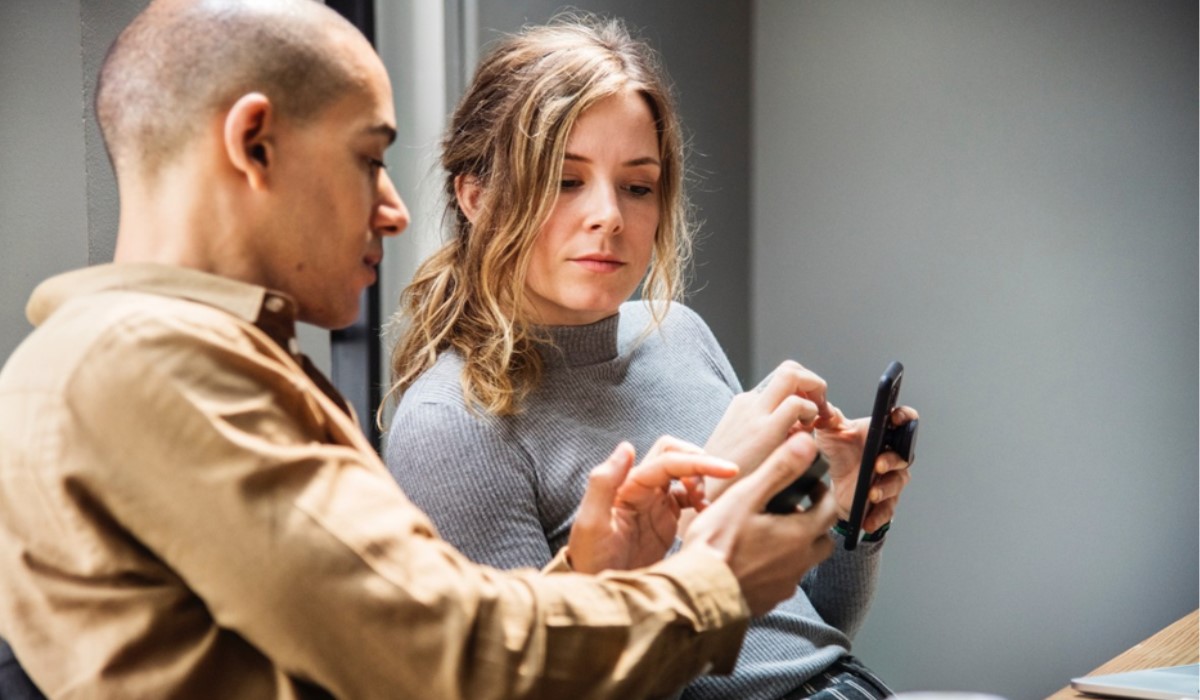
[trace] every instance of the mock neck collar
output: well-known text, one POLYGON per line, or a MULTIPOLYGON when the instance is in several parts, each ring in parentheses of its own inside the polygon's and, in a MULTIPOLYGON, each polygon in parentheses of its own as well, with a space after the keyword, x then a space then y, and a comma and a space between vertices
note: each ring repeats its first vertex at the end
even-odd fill
POLYGON ((577 326, 549 326, 538 328, 550 342, 540 347, 542 357, 548 366, 579 367, 604 363, 617 357, 619 352, 619 328, 620 312, 592 324, 577 326))

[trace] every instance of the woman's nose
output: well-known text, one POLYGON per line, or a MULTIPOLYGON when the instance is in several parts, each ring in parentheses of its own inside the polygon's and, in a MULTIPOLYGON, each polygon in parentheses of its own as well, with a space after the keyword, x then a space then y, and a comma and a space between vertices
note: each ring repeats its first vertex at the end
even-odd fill
POLYGON ((618 197, 619 193, 615 186, 597 184, 590 193, 586 224, 588 230, 610 234, 620 232, 623 227, 623 218, 618 197))

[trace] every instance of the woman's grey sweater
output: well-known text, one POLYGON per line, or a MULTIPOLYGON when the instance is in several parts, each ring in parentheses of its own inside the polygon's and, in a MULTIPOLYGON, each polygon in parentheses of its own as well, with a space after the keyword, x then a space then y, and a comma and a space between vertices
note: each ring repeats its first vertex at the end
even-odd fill
MULTIPOLYGON (((406 391, 393 418, 385 449, 386 463, 406 494, 433 519, 441 535, 472 559, 498 568, 541 567, 565 544, 591 468, 603 461, 621 440, 631 441, 640 459, 663 433, 703 445, 740 387, 729 362, 705 323, 690 309, 674 303, 660 327, 644 333, 652 325, 649 307, 641 302, 625 303, 617 315, 588 326, 550 328, 555 347, 543 347, 546 368, 542 381, 524 403, 519 414, 502 418, 467 410, 461 387, 462 357, 448 351, 406 391)), ((684 698, 777 699, 849 652, 850 639, 863 621, 875 588, 881 543, 865 543, 849 553, 838 542, 834 556, 811 571, 793 597, 751 624, 732 676, 702 676, 687 687, 684 698)))

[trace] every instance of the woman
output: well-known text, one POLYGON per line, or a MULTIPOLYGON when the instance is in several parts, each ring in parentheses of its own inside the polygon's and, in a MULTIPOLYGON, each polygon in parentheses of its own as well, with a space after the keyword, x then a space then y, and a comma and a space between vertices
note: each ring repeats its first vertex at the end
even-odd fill
MULTIPOLYGON (((793 362, 782 365, 760 391, 741 394, 738 379, 709 329, 695 313, 676 302, 690 241, 683 191, 683 150, 677 113, 652 51, 614 22, 570 18, 502 40, 484 58, 447 131, 442 160, 453 230, 449 241, 419 268, 396 316, 404 329, 393 354, 394 392, 401 395, 388 438, 385 459, 406 493, 434 519, 442 535, 477 561, 504 568, 545 565, 567 541, 591 467, 625 438, 616 455, 627 462, 666 432, 748 468, 795 429, 812 429, 830 462, 840 512, 846 512, 865 430, 863 421, 848 421, 825 398, 823 380, 793 362), (641 284, 644 302, 627 302, 641 284)), ((887 697, 887 688, 847 652, 875 589, 881 531, 852 553, 841 550, 811 573, 795 596, 751 626, 733 675, 701 677, 683 692, 689 698, 887 697)), ((883 531, 909 475, 895 455, 883 457, 867 530, 883 531)), ((917 417, 905 407, 892 415, 897 423, 917 417)), ((710 498, 726 484, 713 481, 710 498)), ((649 563, 632 556, 624 564, 649 563)))

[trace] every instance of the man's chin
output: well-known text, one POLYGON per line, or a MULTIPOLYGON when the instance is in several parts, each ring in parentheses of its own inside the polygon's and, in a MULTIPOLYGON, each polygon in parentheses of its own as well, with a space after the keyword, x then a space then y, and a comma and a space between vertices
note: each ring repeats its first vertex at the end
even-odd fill
POLYGON ((355 303, 352 307, 340 310, 330 309, 325 309, 315 313, 298 313, 298 320, 331 331, 341 330, 352 325, 359 319, 359 304, 355 303))

